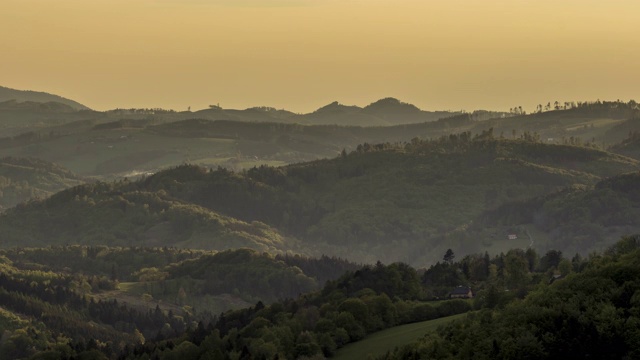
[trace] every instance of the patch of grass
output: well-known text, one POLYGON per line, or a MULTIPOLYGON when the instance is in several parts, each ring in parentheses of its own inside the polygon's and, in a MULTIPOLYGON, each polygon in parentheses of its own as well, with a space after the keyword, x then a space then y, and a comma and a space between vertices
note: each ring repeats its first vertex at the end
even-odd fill
POLYGON ((436 330, 439 326, 444 325, 452 321, 466 316, 466 314, 459 314, 452 316, 416 323, 398 326, 377 332, 368 336, 362 340, 348 345, 338 350, 332 359, 363 359, 371 356, 374 357, 382 356, 388 351, 392 350, 397 347, 409 344, 418 340, 428 332, 436 330))
POLYGON ((592 124, 594 128, 598 127, 599 128, 616 125, 624 120, 605 118, 601 119, 593 119, 578 123, 572 124, 571 126, 567 126, 566 129, 568 131, 582 130, 586 128, 590 128, 592 124))
POLYGON ((133 289, 140 283, 136 282, 120 282, 119 285, 119 290, 123 292, 136 293, 138 293, 133 289))
POLYGON ((525 250, 529 247, 530 241, 529 237, 524 233, 518 235, 518 239, 512 240, 507 239, 507 234, 503 231, 505 234, 500 233, 500 236, 491 240, 489 245, 481 249, 490 253, 491 254, 498 254, 502 252, 506 253, 508 250, 516 248, 525 249, 525 250))

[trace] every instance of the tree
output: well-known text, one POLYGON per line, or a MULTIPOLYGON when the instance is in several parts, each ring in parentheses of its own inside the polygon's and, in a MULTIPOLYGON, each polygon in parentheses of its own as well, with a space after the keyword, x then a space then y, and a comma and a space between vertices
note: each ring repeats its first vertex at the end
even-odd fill
POLYGON ((298 335, 298 336, 294 350, 295 356, 296 358, 307 357, 311 357, 321 352, 321 349, 313 333, 308 331, 304 331, 298 335))
POLYGON ((572 270, 572 262, 567 259, 562 259, 559 264, 558 266, 558 270, 562 276, 565 276, 569 274, 572 270))
POLYGON ((444 261, 450 264, 452 263, 455 256, 454 252, 450 249, 448 249, 445 254, 443 258, 444 261))
POLYGON ((539 271, 543 272, 548 270, 557 268, 563 258, 562 252, 555 250, 550 250, 540 259, 539 266, 539 271))
POLYGON ((111 277, 109 278, 113 281, 119 280, 118 279, 118 278, 116 266, 115 264, 112 264, 111 273, 111 277))
POLYGON ((521 250, 510 250, 505 257, 504 276, 506 286, 511 289, 517 289, 526 286, 529 280, 529 263, 526 258, 525 253, 521 250))

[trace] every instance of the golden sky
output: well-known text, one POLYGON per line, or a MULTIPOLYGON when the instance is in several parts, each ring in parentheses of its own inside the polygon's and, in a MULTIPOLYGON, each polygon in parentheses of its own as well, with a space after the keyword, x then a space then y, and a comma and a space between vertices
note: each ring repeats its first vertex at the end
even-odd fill
POLYGON ((218 103, 225 108, 271 106, 306 113, 335 100, 345 104, 364 106, 382 97, 395 97, 428 110, 490 109, 503 110, 519 104, 530 112, 539 103, 576 100, 640 100, 640 0, 211 0, 0 0, 0 85, 12 88, 45 91, 68 97, 97 110, 137 107, 160 107, 178 110, 197 109, 218 103))

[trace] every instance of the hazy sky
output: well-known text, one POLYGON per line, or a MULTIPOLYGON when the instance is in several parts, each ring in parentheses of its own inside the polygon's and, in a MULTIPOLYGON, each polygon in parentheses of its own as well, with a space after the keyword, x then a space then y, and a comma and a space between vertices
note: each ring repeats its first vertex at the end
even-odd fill
POLYGON ((185 110, 188 106, 197 109, 218 103, 227 109, 266 105, 301 112, 311 111, 334 100, 362 106, 389 95, 426 109, 507 109, 518 104, 530 111, 539 103, 575 100, 640 100, 640 0, 219 0, 0 0, 0 86, 50 92, 73 99, 95 109, 158 107, 185 110))

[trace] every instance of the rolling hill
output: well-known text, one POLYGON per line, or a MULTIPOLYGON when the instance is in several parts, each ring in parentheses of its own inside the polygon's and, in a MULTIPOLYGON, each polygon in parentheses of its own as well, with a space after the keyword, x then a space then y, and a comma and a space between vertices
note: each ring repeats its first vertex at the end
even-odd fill
POLYGON ((617 144, 612 145, 609 149, 609 151, 616 153, 636 159, 640 159, 640 130, 629 131, 628 137, 617 144))
MULTIPOLYGON (((478 134, 495 124, 494 134, 511 139, 520 139, 526 135, 547 143, 576 145, 584 143, 601 147, 619 138, 624 131, 614 129, 623 128, 627 133, 638 126, 634 121, 622 119, 632 110, 622 103, 604 103, 597 106, 590 104, 584 105, 585 109, 567 109, 523 116, 502 117, 501 113, 482 111, 446 117, 435 121, 389 126, 308 125, 280 122, 195 119, 175 120, 196 113, 179 113, 155 110, 151 111, 118 110, 105 113, 93 113, 94 118, 42 127, 16 136, 0 138, 0 155, 19 157, 31 156, 58 163, 81 175, 103 178, 115 178, 153 172, 172 166, 188 163, 240 170, 263 164, 274 166, 334 157, 344 149, 349 153, 359 144, 407 142, 414 138, 435 138, 445 135, 467 131, 478 134)), ((356 109, 338 104, 331 104, 319 113, 338 111, 353 119, 356 109)), ((259 108, 252 111, 260 113, 281 113, 287 118, 287 111, 259 108)), ((212 112, 227 112, 222 109, 211 109, 212 112)))
POLYGON ((550 284, 542 283, 522 300, 511 302, 502 309, 485 309, 467 316, 463 320, 446 325, 415 343, 395 350, 385 355, 380 359, 422 359, 429 358, 440 359, 463 358, 508 359, 601 358, 635 358, 639 354, 636 325, 640 322, 637 299, 640 277, 640 252, 638 248, 640 238, 636 235, 622 240, 603 254, 594 254, 585 269, 574 273, 550 284))
POLYGON ((150 173, 187 162, 212 167, 220 166, 238 170, 250 168, 256 165, 281 165, 336 156, 344 149, 351 151, 360 143, 402 142, 418 136, 427 138, 440 136, 455 130, 462 131, 474 123, 469 116, 447 118, 434 122, 383 127, 350 127, 334 125, 307 125, 279 123, 194 119, 162 123, 155 119, 126 119, 108 122, 100 122, 96 120, 81 120, 49 127, 15 136, 0 139, 0 156, 31 156, 62 164, 80 175, 110 178, 128 176, 141 173, 150 173))
POLYGON ((484 122, 478 122, 470 131, 477 132, 492 126, 495 132, 509 138, 519 137, 523 132, 537 133, 544 142, 561 144, 573 141, 593 142, 604 148, 609 145, 620 141, 627 137, 629 130, 640 130, 640 124, 636 121, 630 120, 640 115, 640 110, 635 102, 624 103, 619 101, 598 101, 581 103, 573 107, 561 108, 554 110, 523 115, 516 114, 508 117, 490 119, 484 122))
POLYGON ((286 297, 296 297, 303 292, 317 291, 323 286, 319 279, 333 279, 360 267, 343 260, 330 258, 278 257, 245 249, 221 252, 182 250, 171 248, 59 246, 43 248, 16 248, 0 251, 0 329, 5 338, 0 344, 0 358, 15 359, 29 357, 39 350, 51 353, 73 348, 80 352, 91 351, 107 343, 118 351, 147 339, 159 340, 210 326, 223 311, 245 308, 256 302, 265 305, 286 297), (307 268, 319 267, 334 268, 330 273, 305 272, 292 262, 307 268), (58 341, 70 346, 55 346, 58 341))
POLYGON ((368 126, 388 126, 429 122, 448 117, 459 115, 461 112, 441 111, 424 111, 411 104, 402 102, 394 98, 385 98, 374 102, 362 108, 357 106, 349 106, 341 104, 337 101, 324 106, 312 113, 299 116, 297 121, 303 124, 316 125, 368 126))
POLYGON ((18 103, 26 102, 45 103, 57 103, 65 105, 75 110, 90 110, 89 108, 75 101, 56 95, 43 92, 24 90, 18 90, 0 86, 0 103, 12 100, 18 103))
POLYGON ((640 131, 640 125, 635 121, 638 111, 636 103, 608 102, 587 102, 566 108, 531 114, 478 111, 470 113, 426 111, 393 98, 385 98, 362 108, 333 102, 309 114, 296 114, 286 110, 267 107, 255 107, 243 110, 224 109, 215 105, 203 110, 178 112, 160 109, 118 109, 102 112, 84 110, 78 111, 64 104, 8 101, 0 104, 0 156, 34 157, 61 164, 79 175, 107 179, 137 176, 186 163, 240 170, 259 165, 277 166, 334 157, 344 149, 349 153, 359 144, 407 142, 414 138, 436 138, 443 135, 468 131, 475 135, 493 126, 495 135, 518 140, 526 133, 548 143, 576 145, 586 143, 604 148, 625 138, 630 131, 640 131))
MULTIPOLYGON (((221 168, 213 170, 187 165, 158 173, 135 182, 123 181, 86 185, 67 190, 47 199, 13 209, 0 218, 0 229, 4 235, 3 247, 19 243, 38 245, 72 243, 86 244, 175 246, 223 250, 244 246, 264 251, 279 252, 290 250, 314 255, 329 254, 364 262, 401 260, 420 265, 438 260, 448 247, 459 253, 481 252, 487 249, 481 238, 468 239, 463 230, 484 212, 514 201, 524 201, 575 185, 592 186, 603 178, 638 169, 638 161, 587 147, 545 144, 531 140, 495 139, 490 131, 474 137, 467 133, 427 141, 416 140, 405 144, 363 144, 354 151, 336 158, 274 168, 262 166, 236 173, 221 168)), ((504 242, 495 251, 506 250, 515 244, 504 242)), ((586 242, 580 251, 589 251, 591 243, 586 242)))
POLYGON ((0 211, 14 206, 34 198, 44 198, 64 189, 84 183, 85 181, 70 171, 56 164, 46 162, 38 159, 30 158, 17 158, 8 157, 0 159, 0 211))
POLYGON ((96 124, 124 120, 151 120, 156 124, 190 119, 219 120, 258 123, 262 122, 313 125, 367 126, 384 126, 435 121, 441 118, 460 114, 459 112, 441 111, 423 111, 414 106, 392 98, 388 98, 377 101, 364 108, 353 106, 344 106, 334 103, 308 114, 298 114, 285 110, 265 106, 242 109, 225 109, 213 104, 209 108, 195 111, 180 111, 157 109, 116 109, 103 112, 94 111, 76 102, 51 94, 29 91, 21 91, 0 87, 0 137, 15 136, 28 131, 45 131, 45 128, 80 121, 94 121, 96 124))
POLYGON ((214 250, 245 247, 276 253, 297 248, 295 244, 284 238, 275 230, 257 220, 250 223, 237 220, 198 206, 174 200, 161 192, 119 191, 117 184, 96 183, 71 188, 46 199, 32 202, 8 210, 0 217, 5 219, 2 246, 40 246, 74 244, 121 246, 170 246, 214 250))
POLYGON ((499 234, 511 233, 533 240, 536 249, 544 251, 551 249, 561 250, 568 254, 585 253, 584 249, 599 250, 605 249, 622 235, 640 232, 640 186, 640 172, 636 171, 607 178, 600 181, 592 186, 575 186, 559 192, 524 201, 506 204, 483 214, 475 224, 465 235, 470 238, 478 237, 492 241, 499 234))

